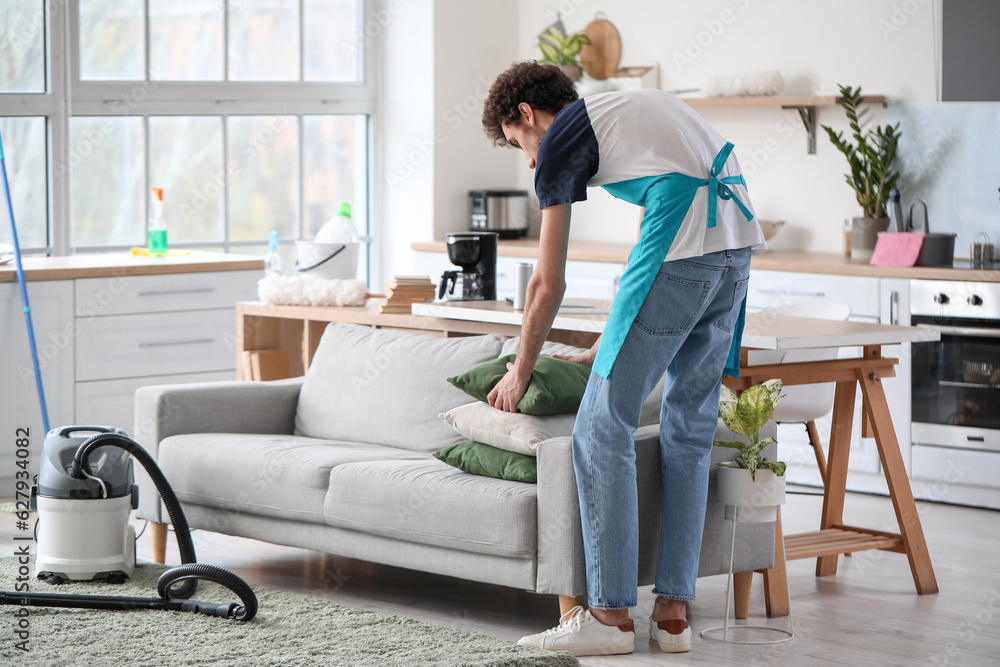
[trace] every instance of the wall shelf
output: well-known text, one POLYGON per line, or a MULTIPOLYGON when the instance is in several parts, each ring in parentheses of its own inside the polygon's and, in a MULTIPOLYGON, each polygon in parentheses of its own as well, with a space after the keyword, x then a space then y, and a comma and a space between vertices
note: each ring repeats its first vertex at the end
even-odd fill
MULTIPOLYGON (((727 107, 779 107, 783 109, 794 109, 798 112, 808 135, 807 154, 816 154, 816 132, 817 126, 816 111, 817 107, 837 105, 839 97, 835 96, 776 96, 767 96, 680 98, 692 108, 727 107)), ((865 95, 863 104, 886 104, 885 95, 865 95)))

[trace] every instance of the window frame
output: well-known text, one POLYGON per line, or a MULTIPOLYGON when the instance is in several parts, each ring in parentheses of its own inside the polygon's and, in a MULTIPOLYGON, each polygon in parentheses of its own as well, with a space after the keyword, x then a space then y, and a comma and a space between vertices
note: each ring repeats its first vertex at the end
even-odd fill
MULTIPOLYGON (((363 115, 367 117, 365 143, 367 173, 363 175, 366 199, 367 220, 355 220, 360 233, 371 236, 375 217, 375 170, 378 153, 378 51, 375 38, 367 35, 364 27, 373 21, 375 0, 358 0, 358 53, 362 61, 359 82, 303 82, 305 38, 300 38, 300 80, 275 82, 187 81, 150 80, 148 76, 150 20, 147 0, 143 0, 143 23, 147 79, 140 80, 93 81, 80 79, 80 41, 79 0, 64 2, 42 1, 46 85, 45 93, 0 93, 1 116, 40 116, 46 119, 48 183, 48 244, 24 250, 28 253, 60 256, 80 252, 103 252, 127 249, 128 245, 89 246, 73 247, 69 211, 69 171, 63 167, 69 159, 69 126, 72 116, 118 116, 141 117, 146 145, 145 191, 149 190, 149 117, 174 115, 222 117, 224 151, 226 147, 228 116, 288 115, 297 117, 299 128, 299 163, 298 234, 303 226, 302 117, 313 115, 363 115)), ((222 241, 176 244, 178 248, 223 247, 227 250, 266 244, 266 241, 230 241, 228 212, 223 203, 225 237, 222 241)), ((229 0, 221 0, 224 40, 228 40, 229 0)), ((223 76, 228 76, 228 42, 223 45, 223 76)), ((304 25, 304 0, 298 0, 300 35, 304 25)), ((368 247, 368 275, 373 275, 371 260, 379 254, 368 247)), ((148 221, 150 201, 144 197, 144 224, 148 221)))

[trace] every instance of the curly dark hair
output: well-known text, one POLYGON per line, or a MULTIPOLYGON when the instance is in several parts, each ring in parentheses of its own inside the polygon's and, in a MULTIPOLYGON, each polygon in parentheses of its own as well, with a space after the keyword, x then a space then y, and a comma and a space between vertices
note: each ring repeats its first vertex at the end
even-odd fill
POLYGON ((520 123, 521 116, 518 105, 524 101, 534 108, 554 114, 569 103, 578 99, 578 95, 571 79, 555 65, 539 63, 533 60, 516 63, 497 77, 490 90, 484 105, 482 121, 484 131, 495 146, 509 146, 502 129, 502 124, 515 125, 520 123))

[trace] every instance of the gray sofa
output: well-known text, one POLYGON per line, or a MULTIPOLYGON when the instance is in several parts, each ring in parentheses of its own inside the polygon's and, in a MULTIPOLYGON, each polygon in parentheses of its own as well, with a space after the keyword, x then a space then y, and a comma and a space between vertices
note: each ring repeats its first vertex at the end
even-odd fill
MULTIPOLYGON (((327 328, 306 377, 273 382, 224 382, 141 388, 136 395, 136 438, 157 460, 181 501, 191 527, 408 568, 573 598, 586 594, 585 570, 570 439, 562 436, 539 444, 537 485, 468 475, 433 458, 433 451, 464 440, 437 416, 471 400, 444 379, 514 350, 517 340, 494 335, 448 339, 334 323, 327 328)), ((641 532, 639 585, 653 584, 662 498, 657 425, 641 426, 635 437, 641 532)), ((726 573, 728 566, 731 528, 710 487, 699 576, 726 573)), ((737 571, 771 568, 774 562, 774 523, 738 525, 735 565, 737 571)), ((138 517, 162 524, 168 517, 150 480, 141 472, 138 517)), ((734 450, 714 448, 713 461, 730 459, 734 450)), ((658 398, 651 397, 643 415, 657 414, 658 398)), ((720 424, 719 440, 737 439, 720 424)))

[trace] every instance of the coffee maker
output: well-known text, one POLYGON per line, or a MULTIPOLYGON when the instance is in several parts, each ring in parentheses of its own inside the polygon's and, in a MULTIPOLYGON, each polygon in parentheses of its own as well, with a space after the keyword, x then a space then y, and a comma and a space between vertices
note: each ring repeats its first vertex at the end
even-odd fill
POLYGON ((496 265, 499 234, 492 232, 458 232, 446 234, 446 243, 449 260, 454 264, 461 267, 462 271, 444 271, 438 289, 438 300, 470 301, 475 300, 496 300, 496 265), (459 279, 461 286, 459 293, 455 293, 459 279))

